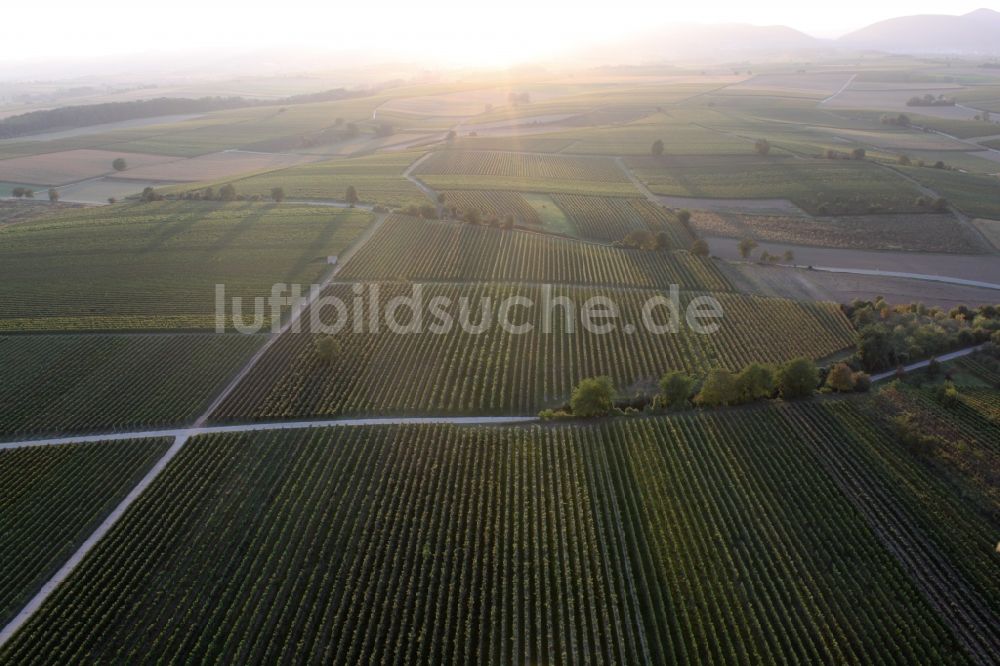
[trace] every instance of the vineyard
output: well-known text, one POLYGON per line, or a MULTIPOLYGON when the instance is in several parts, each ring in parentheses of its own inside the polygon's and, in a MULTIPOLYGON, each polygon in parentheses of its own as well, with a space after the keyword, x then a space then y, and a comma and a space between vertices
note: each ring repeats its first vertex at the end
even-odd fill
POLYGON ((437 190, 496 190, 532 192, 575 193, 611 196, 640 197, 626 175, 612 159, 597 157, 572 157, 540 154, 474 151, 442 151, 434 153, 417 167, 415 174, 423 181, 437 190))
POLYGON ((11 439, 19 436, 148 428, 181 424, 199 415, 214 394, 264 340, 261 336, 198 334, 159 335, 32 335, 0 336, 0 365, 4 370, 4 380, 0 385, 0 437, 11 439))
POLYGON ((796 244, 817 247, 848 248, 862 250, 895 250, 976 254, 990 251, 990 247, 968 226, 949 214, 884 214, 815 218, 770 216, 698 211, 692 215, 692 224, 702 235, 752 239, 767 242, 796 244))
POLYGON ((79 543, 85 539, 166 449, 168 441, 148 439, 78 445, 34 447, 0 451, 0 532, 4 538, 0 540, 0 626, 5 625, 64 562, 79 543))
MULTIPOLYGON (((349 325, 336 335, 342 349, 331 363, 318 357, 311 334, 285 334, 212 417, 218 421, 270 420, 312 416, 390 414, 530 414, 568 399, 573 386, 582 378, 609 374, 622 389, 635 385, 649 386, 668 370, 685 370, 700 374, 717 365, 739 370, 751 361, 780 362, 799 355, 822 358, 852 345, 853 331, 837 305, 804 303, 724 293, 715 294, 725 313, 715 334, 696 334, 682 321, 678 332, 657 334, 642 325, 642 305, 654 292, 563 287, 552 289, 552 304, 565 295, 579 309, 591 296, 611 297, 620 313, 617 329, 605 334, 585 330, 576 311, 574 333, 568 333, 564 307, 546 307, 543 287, 482 284, 471 286, 438 283, 422 285, 424 307, 437 297, 450 299, 456 322, 447 333, 434 333, 432 316, 424 314, 422 331, 396 335, 381 322, 379 332, 356 333, 349 325), (531 323, 533 331, 517 335, 498 325, 498 303, 509 295, 530 298, 534 308, 513 310, 511 324, 531 323), (474 326, 486 321, 483 332, 464 332, 459 309, 462 299, 467 299, 468 322, 474 326), (629 323, 637 328, 631 333, 625 328, 629 323)), ((410 286, 398 283, 378 284, 382 304, 397 296, 411 296, 410 286)), ((329 293, 350 305, 354 296, 350 284, 336 284, 329 293)), ((321 312, 323 322, 333 324, 338 314, 330 305, 321 312)), ((656 324, 666 323, 667 313, 661 309, 653 316, 656 324)), ((685 292, 680 299, 682 309, 697 293, 685 292)), ((369 321, 369 308, 360 313, 363 321, 369 321)), ((405 309, 398 321, 407 323, 405 309)))
MULTIPOLYGON (((790 412, 821 460, 822 465, 850 499, 883 544, 896 556, 911 579, 981 664, 996 663, 1000 655, 1000 564, 995 551, 1000 515, 992 504, 992 517, 977 510, 967 489, 936 473, 915 453, 894 437, 881 409, 871 406, 863 410, 847 402, 832 401, 814 409, 790 412)), ((970 440, 973 446, 996 448, 996 429, 985 438, 970 440)))
POLYGON ((665 232, 671 247, 677 249, 689 249, 694 239, 690 232, 679 221, 667 214, 666 210, 644 199, 626 199, 593 197, 573 195, 553 195, 553 200, 570 217, 579 237, 609 242, 620 241, 633 231, 649 231, 655 233, 665 232))
POLYGON ((548 180, 571 180, 601 182, 627 182, 626 176, 612 160, 519 153, 468 151, 444 151, 434 153, 417 167, 416 174, 421 175, 447 175, 509 177, 548 180))
POLYGON ((627 163, 638 178, 657 194, 674 196, 737 199, 781 198, 789 200, 811 213, 821 215, 860 215, 874 213, 915 213, 926 211, 915 202, 922 192, 900 176, 871 163, 854 161, 772 159, 768 160, 702 160, 692 164, 668 165, 654 158, 628 158, 627 163))
POLYGON ((442 192, 445 196, 445 204, 450 207, 454 206, 460 211, 475 210, 480 212, 484 218, 494 217, 501 220, 508 215, 512 215, 518 223, 536 226, 542 224, 538 213, 522 195, 516 192, 463 190, 442 192))
MULTIPOLYGON (((304 663, 968 663, 969 658, 907 575, 870 517, 910 520, 912 514, 880 504, 860 512, 826 468, 852 459, 832 451, 843 446, 821 406, 805 406, 545 428, 379 427, 204 436, 193 440, 32 620, 0 652, 4 663, 36 663, 57 658, 88 662, 159 661, 182 653, 193 663, 304 663)), ((955 618, 971 609, 956 592, 955 618)), ((935 576, 948 562, 932 560, 928 573, 935 576)), ((860 475, 863 484, 885 471, 879 468, 860 475)), ((916 543, 913 559, 929 550, 916 543)))
POLYGON ((342 252, 373 219, 367 212, 268 204, 170 201, 126 206, 73 209, 34 221, 0 228, 0 331, 76 330, 213 329, 215 325, 215 284, 226 284, 227 296, 242 296, 246 302, 256 296, 267 296, 274 282, 311 283, 327 271, 326 257, 342 252))
POLYGON ((399 216, 389 218, 343 269, 337 277, 355 280, 380 280, 384 279, 570 283, 641 287, 666 287, 675 283, 683 289, 726 290, 731 288, 729 281, 711 260, 680 252, 629 250, 532 233, 453 223, 425 221, 399 216))

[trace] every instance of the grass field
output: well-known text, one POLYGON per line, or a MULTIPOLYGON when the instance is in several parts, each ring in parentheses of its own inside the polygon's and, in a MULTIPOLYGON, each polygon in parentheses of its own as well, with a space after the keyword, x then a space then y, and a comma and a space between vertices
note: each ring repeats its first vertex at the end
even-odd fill
MULTIPOLYGON (((677 332, 659 332, 643 325, 642 307, 657 291, 555 286, 547 299, 544 287, 524 285, 431 283, 419 286, 425 311, 436 297, 442 298, 454 324, 442 333, 433 328, 437 318, 426 310, 419 331, 396 335, 380 314, 378 331, 371 326, 359 333, 350 325, 336 333, 342 349, 333 363, 322 360, 314 349, 315 337, 304 333, 284 335, 212 418, 219 421, 267 420, 342 415, 527 414, 568 401, 572 387, 584 377, 608 375, 630 396, 629 386, 649 388, 669 369, 702 373, 717 365, 738 369, 753 361, 778 362, 800 355, 823 359, 851 345, 855 334, 838 306, 828 303, 804 303, 715 292, 724 315, 715 334, 698 334, 685 324, 683 311, 677 332), (581 325, 580 310, 590 298, 609 297, 619 311, 612 331, 588 330, 581 325), (500 303, 510 295, 530 299, 534 306, 515 308, 504 317, 514 325, 529 324, 532 330, 520 333, 500 325, 500 303), (569 314, 576 322, 570 334, 561 295, 576 304, 569 314)), ((398 296, 413 297, 411 284, 381 283, 376 286, 382 304, 398 296)), ((354 292, 351 284, 336 284, 329 293, 351 305, 354 292)), ((320 320, 326 324, 345 323, 331 305, 320 311, 320 320)), ((666 324, 667 308, 658 306, 649 315, 655 324, 666 324)), ((371 307, 364 305, 346 316, 368 321, 371 307)), ((684 292, 679 296, 682 311, 701 292, 684 292)), ((395 318, 403 326, 411 321, 405 308, 395 318)))
POLYGON ((326 257, 342 252, 372 220, 370 213, 313 207, 250 203, 162 202, 65 211, 41 220, 0 228, 0 331, 214 328, 215 284, 226 284, 227 295, 248 298, 267 295, 275 282, 310 284, 327 270, 326 257))
POLYGON ((263 342, 263 336, 200 334, 200 335, 22 335, 0 336, 0 363, 4 369, 4 381, 0 389, 0 402, 5 406, 0 417, 0 437, 9 438, 66 433, 140 429, 185 424, 201 414, 213 396, 263 342))
POLYGON ((665 165, 654 158, 631 158, 628 163, 638 177, 655 193, 676 196, 736 199, 786 198, 809 212, 833 214, 864 214, 872 212, 920 212, 915 200, 921 193, 903 179, 875 165, 865 162, 852 161, 767 159, 729 164, 721 159, 712 166, 702 162, 694 166, 665 165))
POLYGON ((395 215, 388 220, 342 270, 338 278, 361 280, 380 280, 385 279, 572 283, 666 288, 673 283, 689 289, 722 290, 731 288, 728 281, 712 261, 681 252, 630 250, 520 231, 509 231, 460 223, 426 221, 395 215))
MULTIPOLYGON (((193 661, 254 662, 290 661, 428 663, 670 663, 711 662, 966 663, 968 658, 888 548, 910 548, 928 577, 944 581, 954 570, 923 537, 925 508, 904 484, 920 475, 911 466, 864 468, 845 455, 863 449, 852 429, 853 412, 805 405, 737 413, 725 412, 584 426, 473 429, 442 426, 317 430, 203 437, 193 440, 75 574, 0 653, 0 661, 29 663, 51 654, 78 654, 95 661, 168 658, 182 649, 193 661), (857 487, 843 484, 840 465, 855 470, 857 487), (914 524, 917 531, 890 532, 887 527, 914 524), (858 500, 865 491, 873 495, 860 511, 858 500)), ((965 546, 973 523, 942 523, 933 528, 957 536, 965 546)), ((902 454, 880 440, 871 458, 895 462, 902 454)), ((956 591, 939 595, 965 611, 975 606, 956 591)), ((927 501, 943 499, 934 486, 927 501)), ((987 625, 984 641, 997 634, 987 625)))
POLYGON ((0 625, 5 625, 27 602, 65 561, 166 450, 168 443, 166 439, 138 439, 127 441, 13 449, 0 452, 0 527, 4 536, 0 543, 0 625))
POLYGON ((901 171, 946 198, 954 205, 969 216, 1000 219, 1000 178, 990 176, 962 173, 929 168, 899 167, 901 171))
POLYGON ((500 190, 549 193, 588 194, 611 196, 638 196, 628 179, 612 160, 598 157, 571 157, 550 155, 471 151, 442 151, 436 153, 419 165, 415 174, 436 190, 463 189, 500 190))
POLYGON ((716 236, 810 246, 867 250, 894 250, 974 254, 992 251, 975 232, 949 214, 920 214, 898 215, 894 214, 813 218, 767 216, 704 212, 698 211, 693 214, 692 223, 701 235, 716 236))
POLYGON ((169 181, 184 182, 207 181, 223 178, 228 178, 248 173, 286 168, 315 160, 306 156, 229 150, 200 156, 191 159, 173 160, 169 162, 147 166, 140 166, 115 175, 119 178, 153 181, 169 181))
POLYGON ((348 186, 354 186, 361 202, 394 207, 407 205, 411 203, 426 203, 426 198, 415 185, 403 177, 403 173, 410 164, 420 157, 419 153, 404 152, 316 162, 234 180, 212 183, 217 186, 231 181, 241 194, 269 197, 273 187, 282 187, 289 199, 344 200, 348 186))

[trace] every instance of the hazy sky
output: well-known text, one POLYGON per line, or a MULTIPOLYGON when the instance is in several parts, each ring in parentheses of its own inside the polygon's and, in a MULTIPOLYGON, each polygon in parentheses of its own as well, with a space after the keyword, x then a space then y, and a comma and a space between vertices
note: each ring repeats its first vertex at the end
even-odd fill
POLYGON ((419 52, 428 59, 469 65, 513 63, 551 55, 583 43, 622 36, 672 22, 747 22, 762 25, 783 23, 817 36, 834 36, 885 18, 912 13, 965 13, 982 6, 1000 9, 1000 1, 902 0, 815 2, 810 0, 759 2, 744 0, 706 0, 683 2, 620 0, 378 0, 374 2, 305 0, 174 0, 162 3, 145 3, 132 0, 52 0, 40 7, 44 13, 35 20, 9 22, 0 41, 0 60, 77 57, 84 58, 146 52, 218 49, 226 51, 283 46, 378 50, 389 55, 419 52))

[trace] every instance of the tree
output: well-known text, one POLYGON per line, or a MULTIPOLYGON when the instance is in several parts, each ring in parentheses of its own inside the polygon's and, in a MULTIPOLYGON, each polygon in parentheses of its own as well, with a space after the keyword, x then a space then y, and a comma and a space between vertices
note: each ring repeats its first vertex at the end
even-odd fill
POLYGON ((784 261, 790 263, 794 261, 794 254, 792 250, 786 250, 783 256, 784 261))
POLYGON ((818 371, 813 361, 804 357, 791 360, 781 366, 778 372, 778 387, 781 397, 785 399, 794 399, 808 396, 813 393, 819 383, 818 371))
POLYGON ((107 201, 109 205, 110 204, 115 204, 117 201, 115 197, 108 197, 107 201))
POLYGON ((610 378, 606 376, 583 379, 573 391, 570 402, 572 413, 576 416, 583 418, 589 418, 607 415, 613 407, 614 388, 610 378))
POLYGON ((736 382, 739 402, 749 402, 772 397, 775 391, 775 378, 773 368, 757 363, 752 363, 747 366, 737 375, 736 382))
POLYGON ((866 149, 858 147, 860 148, 856 148, 852 151, 852 155, 855 160, 864 160, 866 156, 866 149))
POLYGON ((26 188, 20 186, 12 188, 11 195, 15 198, 21 198, 25 196, 26 188))
POLYGON ((476 225, 480 224, 481 220, 481 216, 478 210, 473 208, 470 208, 465 211, 464 217, 465 221, 472 225, 476 225))
POLYGON ((838 392, 851 392, 855 390, 855 380, 854 373, 848 365, 844 363, 838 363, 831 368, 827 376, 825 384, 831 389, 838 392))
POLYGON ((688 225, 691 219, 691 212, 686 209, 682 209, 677 212, 677 217, 679 222, 684 225, 688 225))
POLYGON ((48 197, 50 202, 58 202, 60 197, 59 192, 54 188, 50 188, 48 191, 48 197))
POLYGON ((739 398, 736 377, 727 369, 717 368, 709 371, 695 400, 697 404, 710 407, 731 405, 737 403, 739 398))
POLYGON ((127 169, 127 161, 123 158, 120 157, 113 160, 112 166, 115 171, 123 171, 127 169))
POLYGON ((748 259, 750 256, 752 251, 758 246, 757 242, 751 239, 743 239, 738 243, 739 252, 744 259, 748 259))
POLYGON ((271 189, 271 197, 274 201, 279 203, 285 201, 285 192, 283 188, 279 186, 271 189))
POLYGON ((219 197, 221 201, 229 202, 235 200, 237 195, 234 185, 230 184, 226 184, 220 188, 219 193, 219 197))
POLYGON ((694 384, 693 378, 681 372, 674 371, 667 374, 662 377, 660 383, 660 396, 664 405, 669 408, 678 408, 686 406, 693 392, 694 384))
POLYGON ((152 187, 148 186, 143 189, 143 190, 140 196, 140 200, 147 203, 154 201, 159 201, 163 199, 162 195, 156 193, 152 187))
POLYGON ((662 140, 657 139, 651 146, 651 154, 656 157, 661 157, 664 153, 664 144, 662 140))
POLYGON ((359 198, 356 189, 353 185, 347 187, 345 195, 345 200, 352 209, 358 202, 359 198))
POLYGON ((692 254, 698 256, 707 257, 710 251, 708 245, 706 241, 702 239, 696 239, 692 245, 691 250, 692 254))
POLYGON ((656 248, 660 250, 669 250, 671 247, 670 236, 665 231, 661 231, 656 234, 656 248))
POLYGON ((446 198, 446 194, 442 192, 437 194, 436 199, 438 205, 442 206, 445 204, 446 198))
POLYGON ((767 139, 758 139, 755 143, 755 149, 758 154, 762 156, 766 156, 770 153, 771 149, 771 145, 767 139))
POLYGON ((910 157, 906 155, 900 155, 897 161, 899 165, 904 166, 909 166, 913 163, 910 157))
POLYGON ((338 340, 332 336, 325 335, 318 338, 315 342, 315 348, 317 355, 327 363, 332 363, 341 355, 341 346, 338 340))

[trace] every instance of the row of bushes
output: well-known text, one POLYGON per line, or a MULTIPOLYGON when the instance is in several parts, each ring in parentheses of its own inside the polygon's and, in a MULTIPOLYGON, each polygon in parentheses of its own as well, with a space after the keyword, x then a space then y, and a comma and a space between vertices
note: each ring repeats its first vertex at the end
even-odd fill
POLYGON ((731 406, 778 398, 792 400, 811 396, 817 391, 843 393, 868 391, 871 384, 869 376, 845 363, 838 363, 828 368, 818 368, 814 362, 806 358, 797 358, 776 367, 754 362, 736 373, 719 367, 700 379, 676 370, 661 377, 658 393, 652 396, 640 396, 624 402, 616 402, 616 391, 612 380, 607 376, 583 379, 574 390, 569 405, 563 408, 543 410, 540 414, 542 419, 589 418, 621 414, 636 414, 642 411, 653 413, 694 407, 707 408, 731 406))

